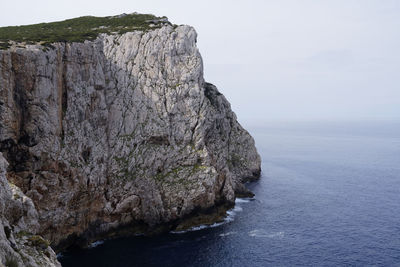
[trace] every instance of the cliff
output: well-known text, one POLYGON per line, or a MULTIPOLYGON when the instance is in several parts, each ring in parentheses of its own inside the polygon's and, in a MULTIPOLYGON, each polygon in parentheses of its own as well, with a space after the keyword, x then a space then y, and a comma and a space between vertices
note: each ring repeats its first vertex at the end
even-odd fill
POLYGON ((8 182, 6 178, 6 169, 8 164, 0 151, 0 266, 14 267, 17 266, 60 266, 57 260, 54 252, 49 245, 49 242, 36 234, 40 227, 38 221, 38 214, 31 199, 25 195, 18 187, 8 182))
MULTIPOLYGON (((251 136, 240 126, 228 102, 215 86, 204 81, 202 60, 196 45, 197 34, 192 27, 172 25, 164 19, 147 20, 148 26, 124 32, 104 31, 97 32, 95 37, 79 42, 68 40, 61 42, 52 37, 49 42, 8 42, 0 52, 0 149, 9 164, 6 175, 8 180, 0 183, 0 189, 9 192, 8 183, 12 183, 29 202, 37 221, 33 232, 51 241, 53 246, 63 247, 72 243, 88 241, 125 227, 142 231, 150 231, 164 225, 171 230, 184 219, 222 205, 233 205, 235 194, 248 193, 242 183, 260 176, 260 159, 251 136)), ((12 242, 5 235, 0 227, 0 242, 12 242)), ((5 216, 8 212, 0 210, 0 215, 5 216)), ((7 227, 13 228, 13 224, 8 220, 7 227)), ((95 29, 107 29, 100 26, 95 29)))

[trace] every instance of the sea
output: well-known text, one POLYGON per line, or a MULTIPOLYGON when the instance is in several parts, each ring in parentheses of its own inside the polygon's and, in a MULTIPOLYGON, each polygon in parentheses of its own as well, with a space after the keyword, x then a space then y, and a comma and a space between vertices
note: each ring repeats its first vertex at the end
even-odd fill
POLYGON ((257 148, 262 158, 262 174, 260 180, 246 185, 256 194, 253 199, 237 199, 235 207, 228 212, 228 216, 223 223, 195 228, 185 232, 173 232, 153 237, 139 236, 94 242, 89 249, 72 249, 58 255, 63 266, 247 266, 400 266, 400 121, 325 122, 282 122, 266 123, 247 128, 255 139, 257 148))

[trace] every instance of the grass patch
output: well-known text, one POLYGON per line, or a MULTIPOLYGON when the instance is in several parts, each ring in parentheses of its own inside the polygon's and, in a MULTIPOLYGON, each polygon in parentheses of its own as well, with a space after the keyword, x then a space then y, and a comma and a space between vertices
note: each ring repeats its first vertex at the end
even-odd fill
POLYGON ((49 47, 51 43, 62 42, 83 42, 86 40, 95 40, 99 34, 104 33, 110 34, 115 33, 121 34, 135 30, 144 31, 151 29, 158 28, 165 24, 170 24, 165 17, 158 17, 148 14, 138 14, 134 13, 115 16, 102 17, 86 16, 57 22, 47 23, 43 23, 31 25, 2 27, 0 29, 0 49, 6 49, 10 47, 10 41, 14 41, 18 43, 24 42, 30 44, 40 43, 49 47))
POLYGON ((188 178, 194 176, 196 172, 203 171, 207 169, 208 167, 203 165, 195 164, 196 165, 180 166, 179 166, 165 173, 162 172, 155 175, 154 178, 159 182, 165 183, 169 185, 173 185, 180 184, 186 186, 192 183, 188 178))
POLYGON ((19 266, 16 260, 12 258, 7 258, 5 264, 6 267, 17 267, 19 266))
POLYGON ((47 249, 50 245, 50 243, 49 241, 42 238, 42 237, 38 235, 34 235, 30 237, 29 236, 28 241, 30 241, 33 246, 39 247, 43 249, 47 249))
POLYGON ((25 231, 21 231, 19 232, 15 235, 19 238, 21 238, 25 236, 29 236, 33 234, 32 233, 25 231))

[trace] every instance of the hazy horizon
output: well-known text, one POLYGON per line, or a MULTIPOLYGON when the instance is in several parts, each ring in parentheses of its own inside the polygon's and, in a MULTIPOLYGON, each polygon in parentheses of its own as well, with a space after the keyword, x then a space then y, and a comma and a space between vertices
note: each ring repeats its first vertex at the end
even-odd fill
POLYGON ((172 23, 193 25, 198 33, 198 46, 204 61, 204 70, 206 80, 216 85, 230 102, 241 123, 246 125, 266 121, 339 120, 400 120, 400 77, 397 72, 400 66, 400 54, 397 50, 400 44, 400 2, 393 0, 382 1, 376 0, 351 0, 321 1, 313 0, 297 1, 293 0, 269 1, 254 0, 246 2, 238 1, 204 1, 191 4, 187 1, 149 1, 145 2, 121 0, 110 1, 65 1, 57 2, 40 0, 33 2, 29 1, 7 2, 2 5, 3 14, 0 18, 0 26, 20 25, 61 20, 85 15, 104 16, 136 12, 167 16, 172 23))

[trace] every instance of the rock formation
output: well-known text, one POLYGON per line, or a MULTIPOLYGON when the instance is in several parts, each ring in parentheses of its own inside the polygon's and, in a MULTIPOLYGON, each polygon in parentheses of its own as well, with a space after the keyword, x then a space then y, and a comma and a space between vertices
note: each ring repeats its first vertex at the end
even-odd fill
POLYGON ((8 164, 0 151, 0 266, 51 266, 60 266, 57 260, 54 252, 49 245, 49 242, 36 234, 39 229, 38 214, 31 199, 25 195, 18 187, 8 182, 6 178, 6 169, 8 164))
MULTIPOLYGON (((38 234, 58 247, 83 240, 91 240, 125 226, 145 225, 149 230, 167 224, 171 227, 182 219, 219 205, 234 203, 235 194, 247 193, 242 183, 260 176, 260 159, 251 136, 241 127, 224 96, 211 84, 204 82, 202 60, 196 45, 196 33, 193 27, 164 24, 160 27, 144 31, 136 31, 119 34, 100 34, 95 40, 82 42, 57 42, 46 48, 38 44, 13 47, 0 51, 0 150, 9 163, 6 182, 4 175, 5 160, 0 156, 2 167, 0 186, 0 229, 0 249, 14 256, 11 244, 19 246, 16 237, 18 230, 38 234), (5 237, 4 229, 12 229, 11 238, 5 237), (16 212, 23 213, 22 222, 17 221, 16 212)), ((47 249, 46 264, 55 264, 52 249, 47 249)))

